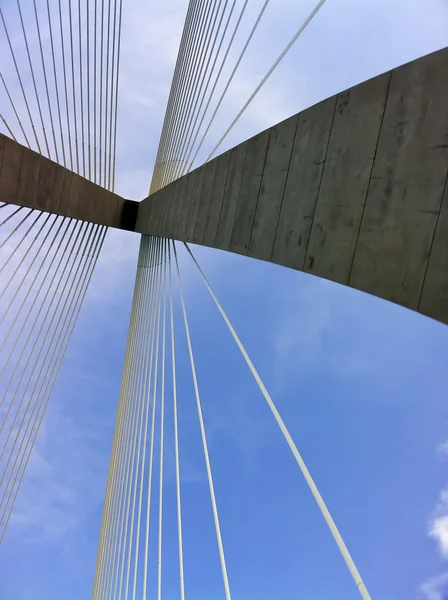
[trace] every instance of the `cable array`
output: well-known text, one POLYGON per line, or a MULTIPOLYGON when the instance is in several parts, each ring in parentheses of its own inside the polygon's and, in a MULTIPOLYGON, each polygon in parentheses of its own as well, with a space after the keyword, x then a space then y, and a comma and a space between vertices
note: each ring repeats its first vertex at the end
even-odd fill
POLYGON ((203 281, 227 327, 238 347, 271 411, 273 416, 283 435, 302 473, 336 543, 350 572, 363 600, 372 600, 358 570, 338 529, 310 473, 275 404, 234 328, 212 289, 204 273, 188 245, 184 243, 186 249, 198 270, 203 281))
POLYGON ((4 58, 1 69, 0 103, 5 131, 20 142, 53 160, 108 189, 114 189, 118 102, 118 90, 122 19, 122 0, 97 0, 90 2, 83 0, 33 0, 31 7, 19 0, 7 8, 0 8, 0 40, 4 45, 4 58))
POLYGON ((26 467, 71 336, 106 233, 105 227, 79 222, 71 223, 68 218, 39 214, 32 224, 38 229, 33 236, 27 235, 34 227, 30 227, 22 234, 31 215, 30 209, 11 211, 9 216, 0 223, 7 236, 1 246, 2 254, 8 257, 2 262, 1 277, 7 282, 1 287, 0 340, 0 365, 0 544, 3 539, 26 467))
MULTIPOLYGON (((200 4, 194 0, 190 0, 171 87, 151 184, 149 192, 153 193, 191 170, 208 135, 226 95, 269 4, 269 0, 264 0, 243 46, 236 59, 229 75, 224 77, 225 67, 249 1, 243 0, 239 13, 235 9, 237 0, 204 3, 200 4), (218 99, 215 98, 219 82, 223 77, 225 82, 218 99)), ((266 82, 327 0, 320 0, 316 5, 262 79, 236 116, 207 156, 205 162, 210 160, 266 82)))
MULTIPOLYGON (((183 320, 225 597, 231 600, 228 571, 194 354, 176 246, 168 240, 144 235, 141 240, 125 358, 105 496, 92 596, 93 600, 148 598, 151 535, 156 528, 157 598, 162 600, 164 553, 164 479, 168 401, 172 400, 173 416, 180 600, 185 598, 180 456, 172 262, 175 266, 180 306, 183 320)), ((4 538, 19 490, 106 234, 106 227, 0 203, 0 508, 0 545, 4 538)), ((7 110, 0 115, 8 135, 108 189, 114 189, 115 178, 122 0, 66 1, 33 0, 31 10, 22 10, 21 0, 16 0, 19 29, 13 33, 1 7, 0 18, 11 62, 0 75, 7 110)), ((264 1, 213 110, 212 103, 249 1, 245 0, 237 11, 237 0, 190 0, 165 116, 150 191, 154 191, 190 171, 270 1, 264 1)), ((268 405, 333 536, 363 600, 370 600, 370 595, 318 489, 271 396, 189 247, 185 245, 268 405)), ((211 157, 275 69, 326 1, 320 0, 248 99, 207 158, 211 157)))
POLYGON ((190 0, 187 13, 169 96, 150 189, 150 194, 191 169, 190 157, 196 144, 206 116, 211 108, 218 84, 223 72, 249 1, 245 0, 237 11, 237 0, 217 0, 206 2, 190 0))
MULTIPOLYGON (((122 10, 122 0, 102 0, 102 6, 82 0, 35 0, 28 4, 16 0, 10 6, 0 8, 0 42, 5 50, 1 68, 0 102, 2 107, 1 119, 7 133, 15 140, 109 189, 114 189, 122 10), (100 8, 106 16, 105 37, 100 29, 100 8), (100 90, 105 91, 100 101, 100 90)), ((104 227, 3 203, 0 221, 0 544, 4 537, 26 468, 107 231, 104 227)))
POLYGON ((174 261, 185 332, 189 351, 190 364, 211 502, 226 599, 231 598, 206 433, 186 308, 182 288, 181 275, 174 243, 172 252, 169 240, 142 235, 139 257, 116 423, 110 463, 92 597, 96 600, 110 598, 147 598, 150 561, 150 532, 157 528, 157 542, 154 553, 157 563, 157 598, 162 598, 163 582, 163 529, 165 430, 167 426, 165 408, 167 403, 172 397, 174 436, 174 449, 176 480, 176 504, 179 564, 179 582, 181 599, 185 598, 180 466, 175 327, 173 304, 173 291, 172 256, 174 261), (159 427, 158 494, 154 475, 155 433, 159 427), (153 515, 154 497, 157 493, 158 517, 153 515), (169 376, 171 372, 172 387, 168 385, 169 376), (171 368, 167 367, 171 358, 171 368))
MULTIPOLYGON (((167 401, 172 397, 173 407, 174 451, 175 463, 180 597, 185 598, 181 493, 177 381, 176 370, 176 344, 173 298, 172 261, 176 273, 180 312, 184 327, 211 504, 225 597, 231 600, 228 572, 217 502, 199 385, 177 251, 174 241, 142 235, 116 423, 107 486, 92 598, 96 600, 148 597, 148 573, 152 559, 157 562, 157 598, 162 598, 164 472, 165 440, 164 431, 172 423, 166 423, 165 409, 167 401), (159 426, 159 452, 158 491, 154 475, 155 433, 159 426), (157 543, 150 554, 150 531, 157 527, 157 543), (158 497, 158 517, 152 517, 154 497, 158 497), (170 387, 167 364, 170 360, 170 344, 172 383, 170 387)), ((288 445, 350 572, 363 600, 370 600, 370 595, 339 531, 288 429, 247 352, 190 248, 184 245, 254 378, 285 440, 288 445)), ((182 388, 181 401, 186 401, 187 390, 182 388)))

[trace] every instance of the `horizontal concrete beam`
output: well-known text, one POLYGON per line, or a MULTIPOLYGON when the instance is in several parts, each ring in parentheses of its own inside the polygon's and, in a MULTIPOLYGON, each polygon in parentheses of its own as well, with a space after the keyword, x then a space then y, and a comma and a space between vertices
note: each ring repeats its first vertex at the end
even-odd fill
POLYGON ((138 203, 126 200, 115 194, 99 186, 12 140, 0 133, 0 201, 27 207, 112 227, 134 230, 138 203))
POLYGON ((448 49, 444 49, 365 82, 324 101, 257 135, 150 196, 139 205, 136 231, 205 245, 269 261, 320 276, 395 302, 446 323, 448 318, 448 49))

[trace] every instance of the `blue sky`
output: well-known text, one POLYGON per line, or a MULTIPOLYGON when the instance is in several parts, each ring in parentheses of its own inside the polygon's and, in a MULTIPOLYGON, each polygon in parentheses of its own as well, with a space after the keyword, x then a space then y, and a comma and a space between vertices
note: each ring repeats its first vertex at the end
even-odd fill
MULTIPOLYGON (((199 247, 195 253, 258 368, 311 471, 375 600, 448 599, 448 489, 448 410, 446 406, 448 339, 447 327, 391 304, 288 269, 199 247)), ((0 600, 82 600, 90 597, 109 454, 123 360, 138 245, 138 236, 110 231, 41 431, 0 556, 0 600)), ((349 600, 358 598, 355 586, 255 383, 188 257, 181 251, 181 262, 232 592, 237 600, 349 600)), ((448 4, 441 0, 422 0, 386 2, 331 0, 264 89, 222 148, 229 147, 320 99, 403 62, 448 45, 448 4)), ((119 133, 118 192, 135 199, 145 196, 148 187, 186 3, 172 0, 159 5, 135 0, 125 9, 119 133)), ((224 598, 186 347, 177 303, 181 463, 185 532, 186 596, 210 600, 224 598)), ((273 0, 216 126, 215 140, 230 121, 314 3, 273 0)), ((172 432, 167 434, 166 497, 164 528, 164 595, 169 600, 178 596, 172 432)), ((252 20, 262 2, 253 2, 252 20)))

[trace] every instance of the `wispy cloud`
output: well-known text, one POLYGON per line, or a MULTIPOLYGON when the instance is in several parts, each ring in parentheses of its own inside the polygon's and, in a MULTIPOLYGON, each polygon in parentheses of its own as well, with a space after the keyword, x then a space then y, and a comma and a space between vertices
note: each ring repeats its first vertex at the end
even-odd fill
POLYGON ((448 559, 448 486, 439 493, 439 499, 434 512, 434 516, 431 521, 428 534, 436 541, 440 553, 443 558, 448 559))
POLYGON ((444 441, 445 442, 440 443, 437 449, 439 455, 444 456, 448 456, 448 440, 444 441))
POLYGON ((77 529, 89 516, 93 508, 101 503, 105 482, 107 458, 106 427, 98 428, 99 415, 93 404, 91 411, 75 411, 58 397, 48 412, 44 424, 34 448, 24 483, 11 519, 10 534, 28 542, 49 543, 55 545, 65 545, 69 532, 77 529))
MULTIPOLYGON (((428 536, 434 540, 437 545, 438 551, 442 559, 448 560, 448 485, 440 492, 439 497, 428 526, 428 536)), ((425 600, 448 600, 448 571, 435 577, 429 578, 420 586, 419 590, 425 600)), ((448 440, 438 445, 437 449, 438 453, 444 455, 448 454, 448 440)))
POLYGON ((425 600, 446 600, 448 597, 448 571, 436 577, 429 578, 421 585, 419 589, 421 596, 419 596, 425 600))

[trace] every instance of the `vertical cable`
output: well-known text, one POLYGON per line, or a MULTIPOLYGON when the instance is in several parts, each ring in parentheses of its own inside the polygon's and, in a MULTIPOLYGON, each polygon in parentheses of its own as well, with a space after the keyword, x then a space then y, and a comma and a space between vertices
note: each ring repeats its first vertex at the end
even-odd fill
POLYGON ((59 18, 59 25, 61 41, 62 68, 64 81, 65 103, 67 126, 68 138, 69 144, 70 168, 73 172, 74 168, 73 155, 71 135, 71 125, 68 98, 67 71, 66 67, 65 54, 64 29, 63 24, 62 13, 61 0, 58 0, 59 18))
POLYGON ((75 77, 74 54, 73 29, 72 14, 72 5, 71 0, 68 0, 69 23, 70 41, 71 72, 72 76, 73 107, 74 121, 75 142, 76 158, 76 173, 80 174, 79 151, 78 129, 77 122, 77 113, 76 94, 75 77))
MULTIPOLYGON (((155 328, 156 307, 158 302, 160 302, 160 293, 158 286, 152 300, 152 314, 149 334, 145 336, 147 340, 144 363, 145 367, 144 380, 145 384, 143 392, 146 398, 146 407, 144 431, 143 450, 139 500, 138 509, 138 515, 136 535, 136 550, 134 560, 134 571, 132 599, 136 600, 138 562, 139 554, 141 519, 144 479, 146 459, 147 436, 149 420, 149 414, 154 352, 155 328), (149 361, 148 360, 148 352, 150 346, 149 361), (148 373, 148 364, 149 362, 149 376, 148 373)), ((152 270, 155 271, 155 259, 154 262, 152 270)), ((153 245, 155 238, 151 238, 153 245)), ((142 237, 148 239, 148 235, 142 237)), ((150 287, 156 288, 154 284, 150 287)))
POLYGON ((114 90, 115 68, 116 31, 117 19, 117 0, 114 0, 114 15, 113 24, 112 47, 112 62, 111 75, 110 98, 109 132, 108 168, 107 189, 111 190, 111 180, 112 158, 113 121, 113 110, 114 90))
POLYGON ((97 177, 97 31, 98 27, 97 22, 97 15, 98 9, 97 4, 97 0, 94 0, 94 54, 93 65, 94 69, 93 76, 93 130, 94 147, 93 151, 94 173, 94 182, 97 183, 98 182, 97 177))
POLYGON ((119 446, 117 452, 118 467, 116 480, 118 483, 113 490, 110 503, 112 507, 111 527, 109 536, 110 540, 103 579, 103 585, 101 589, 107 598, 111 597, 115 598, 115 591, 112 596, 112 588, 116 589, 118 580, 122 542, 123 521, 126 493, 128 483, 130 454, 130 442, 135 421, 136 411, 136 397, 133 391, 133 382, 138 364, 139 346, 139 324, 145 303, 144 296, 144 290, 140 283, 143 273, 142 267, 145 263, 147 248, 141 243, 140 247, 135 286, 135 292, 137 299, 135 311, 132 315, 132 327, 130 331, 131 339, 128 366, 123 372, 123 376, 121 392, 124 398, 128 399, 128 409, 119 446))
MULTIPOLYGON (((210 23, 210 34, 204 47, 200 60, 200 64, 205 63, 199 70, 197 79, 195 83, 182 130, 182 137, 177 144, 177 149, 174 150, 174 156, 178 159, 172 164, 168 176, 168 180, 172 180, 175 172, 186 170, 182 164, 191 139, 192 131, 192 126, 195 127, 212 74, 215 67, 218 55, 216 53, 204 91, 203 90, 205 80, 214 51, 224 16, 229 0, 226 0, 214 36, 212 35, 221 9, 222 0, 219 0, 216 10, 214 9, 213 19, 210 23), (198 107, 198 103, 202 93, 202 98, 198 107), (211 44, 211 49, 209 50, 211 44)), ((221 42, 225 34, 225 29, 221 37, 221 42)))
POLYGON ((87 43, 86 50, 87 84, 87 119, 88 141, 88 179, 92 181, 91 156, 91 112, 90 89, 90 80, 91 76, 90 69, 90 7, 89 0, 86 0, 86 27, 87 31, 86 38, 87 43))
POLYGON ((104 0, 101 0, 102 7, 101 12, 101 25, 100 32, 101 30, 100 43, 100 76, 99 99, 99 181, 99 185, 102 185, 102 117, 103 95, 103 65, 104 43, 104 0))
MULTIPOLYGON (((192 150, 196 142, 198 135, 203 123, 205 116, 207 113, 218 82, 227 59, 230 49, 231 48, 246 8, 248 0, 245 1, 235 26, 217 74, 200 121, 189 150, 188 154, 183 162, 185 164, 182 174, 185 172, 185 165, 190 170, 189 163, 192 150)), ((209 77, 202 101, 201 102, 201 107, 214 69, 232 16, 236 4, 236 0, 234 0, 231 7, 215 58, 209 77)), ((174 177, 177 178, 180 174, 175 172, 174 177)))
POLYGON ((158 538, 158 600, 161 600, 162 594, 162 536, 163 532, 162 528, 163 522, 163 478, 164 456, 164 425, 165 403, 165 372, 166 338, 166 278, 167 273, 166 264, 167 260, 166 253, 166 240, 163 241, 164 247, 163 259, 164 265, 163 302, 162 348, 161 390, 160 427, 160 454, 159 477, 159 515, 158 538))
POLYGON ((208 290, 244 358, 262 393, 286 441, 292 452, 322 514, 330 530, 341 553, 352 576, 363 600, 372 600, 348 550, 314 481, 272 399, 264 385, 256 369, 246 351, 243 345, 211 288, 203 272, 187 244, 184 244, 187 250, 197 267, 208 290))
POLYGON ((122 10, 122 0, 120 0, 119 21, 118 33, 117 66, 117 71, 115 91, 115 104, 114 127, 114 135, 113 152, 112 187, 112 192, 116 191, 115 190, 115 181, 116 159, 117 126, 118 108, 118 97, 119 81, 120 65, 121 43, 122 10))
POLYGON ((82 153, 83 173, 83 177, 86 177, 86 163, 85 140, 84 106, 83 78, 83 71, 82 48, 82 29, 81 6, 81 0, 78 0, 78 34, 79 56, 79 68, 80 90, 80 101, 81 123, 81 131, 82 153))
POLYGON ((191 78, 191 73, 192 63, 197 49, 198 33, 201 29, 204 16, 206 3, 202 0, 190 0, 195 3, 190 21, 186 21, 184 28, 186 35, 186 43, 184 47, 179 50, 177 62, 180 66, 179 78, 173 77, 173 84, 176 79, 176 87, 173 96, 172 104, 168 104, 156 159, 156 163, 159 167, 155 173, 157 176, 155 183, 157 190, 161 187, 165 171, 167 167, 166 156, 168 145, 174 132, 177 131, 177 123, 179 115, 179 107, 183 104, 188 83, 191 78))
POLYGON ((12 130, 8 124, 6 120, 2 114, 0 114, 0 117, 8 131, 13 140, 17 142, 17 139, 14 134, 12 130))
POLYGON ((57 149, 56 136, 54 126, 53 114, 50 99, 46 68, 42 44, 42 42, 39 21, 38 17, 36 4, 36 0, 33 0, 35 18, 39 44, 43 75, 46 92, 47 101, 51 127, 56 158, 56 162, 59 162, 58 147, 57 149))
POLYGON ((51 155, 46 133, 45 125, 41 108, 40 100, 36 84, 36 82, 28 42, 23 20, 21 8, 19 0, 17 0, 17 4, 24 38, 27 55, 31 74, 39 113, 46 148, 48 157, 51 158, 51 155))
MULTIPOLYGON (((161 261, 161 246, 158 241, 158 251, 156 260, 158 285, 158 307, 156 349, 155 362, 154 385, 152 420, 151 448, 152 449, 154 440, 153 436, 154 430, 154 422, 156 402, 158 365, 159 342, 160 328, 160 275, 161 271, 160 267, 161 261)), ((126 524, 124 540, 125 540, 125 546, 123 550, 120 574, 120 580, 118 589, 119 591, 119 597, 121 597, 123 583, 124 567, 124 553, 126 549, 127 530, 128 514, 126 517, 126 524)), ((149 481, 151 481, 152 475, 152 450, 151 449, 150 457, 150 468, 149 481)), ((129 490, 126 513, 130 512, 129 511, 130 489, 129 490)), ((148 496, 147 501, 150 502, 150 496, 148 496)))
POLYGON ((157 395, 158 367, 159 345, 161 305, 160 299, 161 295, 159 292, 158 315, 156 333, 155 358, 155 362, 153 374, 153 385, 152 390, 153 394, 151 422, 150 448, 149 457, 149 466, 148 475, 147 494, 146 498, 147 502, 146 513, 145 536, 144 568, 143 571, 143 584, 142 599, 147 600, 148 565, 150 524, 151 506, 152 479, 153 469, 154 436, 155 430, 155 415, 157 395))
MULTIPOLYGON (((57 355, 57 360, 54 364, 46 385, 44 396, 43 410, 37 423, 37 428, 31 441, 31 445, 19 480, 15 490, 0 540, 0 544, 2 543, 9 521, 31 454, 32 449, 40 429, 44 415, 53 391, 54 385, 58 377, 63 360, 75 326, 88 288, 107 232, 107 227, 100 227, 100 237, 90 260, 89 267, 80 286, 78 286, 77 300, 78 302, 69 320, 65 335, 57 355)), ((48 372, 52 361, 48 361, 47 374, 48 372)), ((59 330, 62 332, 65 326, 66 318, 63 327, 59 330)), ((54 349, 53 357, 56 351, 56 348, 54 349)), ((21 464, 23 460, 23 454, 21 464)))
MULTIPOLYGON (((36 217, 32 224, 25 233, 11 253, 6 260, 5 260, 0 268, 0 275, 21 246, 28 236, 34 225, 41 219, 42 213, 39 213, 36 217)), ((20 227, 27 218, 36 211, 31 210, 16 227, 11 233, 0 245, 0 249, 5 246, 5 245, 13 235, 20 227)), ((19 212, 25 207, 19 207, 4 220, 0 225, 3 225, 19 212)), ((0 296, 0 301, 3 296, 5 290, 4 288, 0 296)), ((15 272, 12 277, 6 286, 6 289, 15 274, 15 272)), ((20 264, 16 269, 20 268, 20 264)), ((36 235, 40 235, 40 232, 36 235)))
POLYGON ((198 416, 200 425, 203 448, 206 465, 211 501, 214 519, 218 547, 220 558, 223 581, 225 590, 226 600, 231 600, 230 590, 225 559, 216 501, 208 449, 199 392, 189 328, 184 299, 181 279, 176 249, 173 240, 173 248, 178 278, 179 290, 189 353, 190 363, 195 392, 198 416))
MULTIPOLYGON (((1 72, 0 73, 0 77, 1 79, 9 100, 14 112, 25 140, 26 144, 29 148, 31 148, 30 144, 22 123, 19 116, 17 112, 16 106, 12 99, 8 88, 1 72)), ((3 119, 5 123, 6 125, 6 121, 3 119)))
POLYGON ((22 93, 29 118, 38 150, 40 154, 42 154, 40 144, 37 135, 34 123, 30 109, 28 101, 24 88, 22 79, 17 63, 14 51, 11 42, 6 24, 1 7, 0 8, 0 14, 7 39, 11 54, 15 67, 16 72, 19 82, 22 93))
MULTIPOLYGON (((31 415, 14 462, 6 488, 7 489, 25 440, 33 414, 39 398, 35 393, 40 378, 38 378, 31 393, 29 395, 28 403, 18 428, 12 448, 0 482, 0 490, 21 432, 31 405, 33 405, 31 415)), ((71 232, 65 248, 62 252, 58 265, 52 276, 38 312, 30 329, 30 332, 24 346, 27 347, 30 341, 31 335, 37 323, 43 308, 47 306, 46 313, 43 320, 43 324, 45 324, 50 314, 53 302, 57 289, 53 293, 53 297, 49 306, 46 301, 63 261, 64 256, 68 251, 71 240, 76 229, 76 226, 71 232)), ((42 280, 33 302, 29 309, 28 313, 23 322, 21 330, 16 340, 14 347, 9 356, 8 362, 20 337, 23 332, 24 326, 30 315, 36 301, 39 296, 47 276, 50 274, 52 266, 57 257, 63 241, 70 227, 70 221, 69 221, 62 237, 59 242, 58 247, 52 258, 51 262, 42 280)), ((70 253, 61 275, 59 281, 63 280, 71 259, 70 253)), ((76 245, 82 226, 73 245, 72 251, 76 249, 76 245)), ((66 218, 64 218, 56 235, 58 234, 66 218)), ((38 339, 42 330, 42 326, 38 334, 38 339)), ((48 331, 50 330, 52 322, 50 322, 48 331)), ((49 333, 47 332, 45 339, 49 333)))
POLYGON ((172 280, 171 261, 171 251, 170 244, 168 244, 169 278, 170 306, 171 340, 172 373, 173 387, 173 403, 174 425, 175 460, 176 482, 176 494, 177 514, 178 536, 179 565, 180 593, 181 600, 185 600, 184 579, 183 550, 182 531, 181 501, 180 482, 179 447, 178 425, 177 402, 177 383, 176 372, 175 349, 174 321, 173 308, 172 280))
MULTIPOLYGON (((141 407, 139 409, 140 415, 139 419, 140 421, 137 447, 138 449, 136 464, 134 468, 135 476, 134 480, 133 495, 131 514, 131 522, 129 540, 129 549, 126 573, 125 594, 125 598, 128 598, 129 582, 130 575, 133 544, 134 525, 137 494, 138 473, 139 465, 141 461, 141 446, 144 418, 144 410, 145 406, 144 399, 144 395, 142 392, 142 376, 144 373, 144 361, 140 357, 140 375, 137 390, 137 395, 140 396, 140 403, 141 407)), ((143 339, 140 343, 140 348, 144 348, 143 339)), ((161 248, 161 259, 163 262, 163 248, 161 248)), ((144 328, 140 326, 141 333, 144 334, 144 328)), ((161 267, 159 264, 158 269, 161 274, 161 267)), ((145 309, 145 314, 148 312, 145 309)))
MULTIPOLYGON (((106 492, 106 503, 104 509, 102 530, 103 542, 100 538, 100 547, 98 555, 99 563, 97 568, 98 578, 97 588, 94 587, 94 598, 104 596, 104 585, 110 586, 113 579, 112 569, 115 564, 117 512, 120 508, 119 497, 120 489, 123 484, 123 479, 122 475, 125 451, 127 441, 126 438, 129 427, 132 408, 132 399, 128 393, 128 384, 130 375, 134 368, 135 343, 137 322, 141 304, 140 273, 139 267, 142 257, 143 247, 140 245, 132 308, 128 332, 128 337, 120 393, 119 409, 120 413, 120 427, 116 432, 117 436, 114 441, 114 445, 108 479, 108 488, 106 492)), ((108 598, 111 593, 107 593, 108 598)))
POLYGON ((57 72, 56 69, 56 64, 54 44, 52 24, 50 9, 49 0, 46 0, 47 10, 48 23, 50 35, 51 50, 52 56, 53 74, 56 96, 57 107, 62 151, 63 163, 65 167, 67 166, 64 140, 62 122, 59 91, 57 72))
POLYGON ((106 54, 106 64, 105 87, 105 99, 104 122, 104 176, 103 187, 107 186, 107 153, 108 145, 107 147, 108 129, 108 112, 109 96, 108 92, 109 76, 109 70, 110 38, 110 28, 111 8, 111 4, 110 0, 108 1, 107 18, 107 31, 106 54))
MULTIPOLYGON (((202 136, 200 142, 188 167, 188 173, 191 169, 205 139, 230 85, 249 44, 255 32, 268 4, 269 0, 265 0, 249 35, 246 41, 234 67, 227 81, 225 86, 207 126, 205 131, 202 136)), ((202 124, 203 120, 208 109, 209 104, 213 95, 224 65, 238 29, 243 15, 247 5, 247 0, 246 0, 235 28, 224 57, 217 77, 201 121, 198 130, 198 134, 202 124)), ((187 162, 190 158, 186 158, 187 162)))
POLYGON ((199 0, 190 0, 188 7, 177 58, 165 113, 160 139, 156 157, 154 169, 149 192, 149 194, 159 188, 158 182, 161 165, 161 155, 166 137, 166 132, 169 127, 172 113, 172 109, 173 103, 177 94, 178 88, 187 54, 185 50, 189 43, 192 29, 192 20, 195 15, 195 9, 199 0))
POLYGON ((313 10, 309 15, 302 25, 294 35, 276 60, 273 64, 239 112, 208 156, 205 162, 209 161, 237 122, 263 86, 285 56, 312 20, 322 7, 327 0, 320 0, 313 10))

